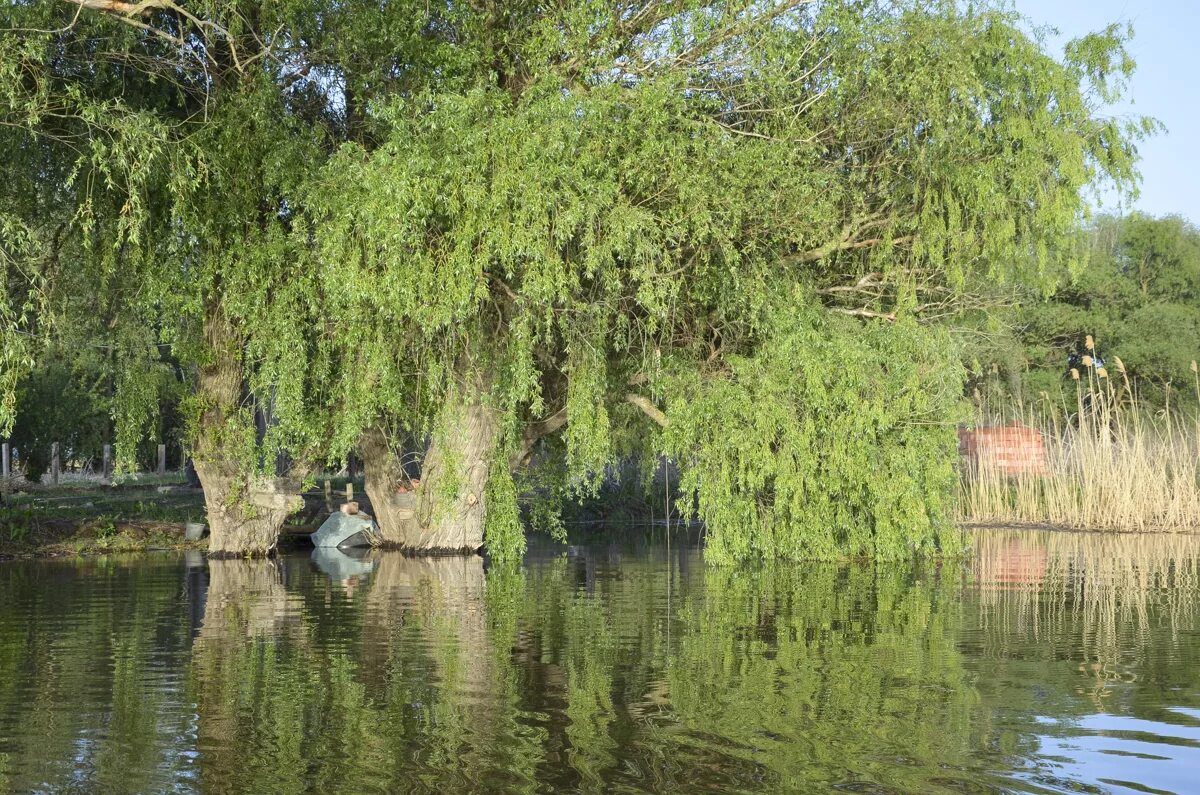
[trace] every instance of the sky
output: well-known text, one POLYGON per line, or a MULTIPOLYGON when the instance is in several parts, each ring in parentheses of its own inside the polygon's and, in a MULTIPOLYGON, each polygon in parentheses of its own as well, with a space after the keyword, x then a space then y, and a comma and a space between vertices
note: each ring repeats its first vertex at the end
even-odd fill
MULTIPOLYGON (((1138 67, 1126 90, 1130 101, 1110 110, 1111 114, 1155 117, 1167 127, 1166 131, 1140 143, 1142 183, 1139 196, 1132 207, 1153 215, 1179 214, 1200 225, 1200 36, 1200 0, 1013 0, 1018 11, 1034 23, 1050 25, 1062 33, 1056 44, 1105 27, 1112 22, 1133 23, 1134 38, 1128 47, 1138 67)), ((1101 209, 1128 210, 1109 195, 1101 209)))

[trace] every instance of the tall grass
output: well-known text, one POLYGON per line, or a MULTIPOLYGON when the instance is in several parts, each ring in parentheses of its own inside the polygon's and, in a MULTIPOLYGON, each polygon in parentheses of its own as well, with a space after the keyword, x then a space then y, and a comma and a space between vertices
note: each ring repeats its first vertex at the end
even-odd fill
MULTIPOLYGON (((1116 359, 1116 378, 1088 366, 1084 374, 1074 370, 1074 402, 1054 403, 1045 392, 1037 405, 999 411, 980 404, 976 419, 977 427, 998 424, 1015 417, 1042 432, 1047 457, 1044 473, 1012 476, 986 457, 964 461, 959 502, 962 520, 976 523, 1007 524, 1034 523, 1085 529, 1182 531, 1200 528, 1200 415, 1170 407, 1154 412, 1141 403, 1120 359, 1116 359)), ((1194 387, 1200 404, 1200 375, 1194 387)))

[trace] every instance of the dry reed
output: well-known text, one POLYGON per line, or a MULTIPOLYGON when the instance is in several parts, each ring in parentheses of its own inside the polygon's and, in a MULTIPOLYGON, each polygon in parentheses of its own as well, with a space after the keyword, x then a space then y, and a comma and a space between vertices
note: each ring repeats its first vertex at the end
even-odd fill
MULTIPOLYGON (((960 490, 960 510, 963 521, 992 524, 1043 524, 1082 529, 1180 531, 1200 529, 1200 417, 1169 406, 1153 414, 1140 402, 1120 360, 1115 359, 1116 379, 1087 365, 1085 374, 1074 379, 1075 405, 1055 405, 1045 392, 1037 405, 1014 412, 1024 423, 1042 431, 1046 457, 1044 473, 1012 475, 987 456, 964 461, 960 490)), ((1003 423, 1001 413, 979 406, 977 427, 1003 423)), ((1196 376, 1197 403, 1200 403, 1200 375, 1196 376)))

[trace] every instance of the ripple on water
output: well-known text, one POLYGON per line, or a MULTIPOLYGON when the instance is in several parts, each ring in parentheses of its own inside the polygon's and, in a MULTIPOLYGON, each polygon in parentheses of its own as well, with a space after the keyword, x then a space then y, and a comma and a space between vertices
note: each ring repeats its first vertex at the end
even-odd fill
POLYGON ((489 567, 479 558, 288 556, 268 562, 187 560, 168 555, 75 562, 25 562, 0 565, 0 782, 8 791, 205 792, 419 791, 808 792, 1191 792, 1200 763, 1200 598, 1194 542, 1180 537, 980 532, 970 559, 932 564, 812 564, 753 570, 710 569, 690 547, 537 546, 520 569, 489 567))

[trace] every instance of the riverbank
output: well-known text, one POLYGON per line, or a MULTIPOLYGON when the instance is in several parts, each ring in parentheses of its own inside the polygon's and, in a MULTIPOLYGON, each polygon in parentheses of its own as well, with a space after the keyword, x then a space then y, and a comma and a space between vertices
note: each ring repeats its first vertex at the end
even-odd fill
MULTIPOLYGON (((1043 526, 1087 530, 1168 532, 1189 533, 1200 529, 1200 418, 1193 410, 1157 409, 1142 403, 1120 360, 1115 358, 1116 380, 1101 369, 1075 380, 1074 401, 1058 403, 1046 396, 1034 406, 979 407, 971 430, 961 432, 963 462, 959 493, 959 519, 964 522, 1008 526, 1043 526)), ((1195 394, 1200 403, 1200 375, 1195 394)))
POLYGON ((88 520, 52 520, 0 529, 0 560, 53 557, 88 556, 114 553, 165 550, 203 550, 207 548, 207 540, 189 541, 185 539, 183 524, 176 524, 145 521, 115 521, 107 517, 88 520))
POLYGON ((53 487, 29 484, 5 495, 3 508, 0 512, 0 558, 76 556, 157 549, 179 549, 202 548, 206 542, 185 541, 185 523, 204 516, 203 492, 183 487, 182 481, 156 480, 115 485, 80 480, 53 487))
MULTIPOLYGON (((0 559, 99 555, 135 551, 207 549, 207 539, 187 541, 184 534, 187 523, 205 523, 204 491, 184 486, 182 479, 154 479, 111 485, 96 481, 79 480, 56 486, 26 484, 6 494, 0 509, 0 559)), ((295 543, 318 525, 328 510, 322 495, 307 494, 305 509, 293 517, 284 529, 282 543, 295 543)))

